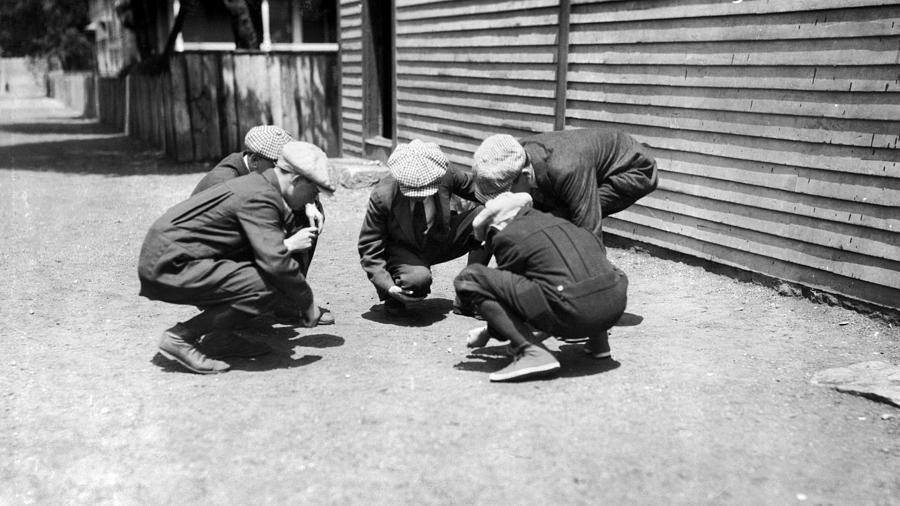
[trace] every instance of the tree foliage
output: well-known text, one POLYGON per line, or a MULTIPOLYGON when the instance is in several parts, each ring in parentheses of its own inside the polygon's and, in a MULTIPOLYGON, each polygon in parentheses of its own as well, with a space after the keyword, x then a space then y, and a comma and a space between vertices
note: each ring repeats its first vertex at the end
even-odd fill
POLYGON ((77 70, 91 68, 92 50, 91 40, 85 29, 89 22, 89 13, 88 0, 1 0, 0 5, 0 48, 5 56, 26 56, 46 58, 52 68, 61 68, 65 70, 77 70))

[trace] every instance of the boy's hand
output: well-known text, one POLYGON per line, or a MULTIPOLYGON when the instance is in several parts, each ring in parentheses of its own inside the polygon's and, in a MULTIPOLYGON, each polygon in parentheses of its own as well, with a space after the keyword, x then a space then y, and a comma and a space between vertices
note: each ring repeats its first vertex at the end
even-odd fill
POLYGON ((319 229, 315 227, 309 227, 301 229, 291 236, 284 240, 284 244, 289 253, 305 250, 310 248, 318 234, 319 229))
POLYGON ((318 229, 320 234, 322 230, 324 225, 324 216, 319 210, 314 203, 310 203, 305 205, 305 213, 309 222, 310 226, 318 229))
POLYGON ((394 285, 389 288, 388 292, 391 297, 397 300, 405 303, 417 301, 422 300, 426 297, 422 296, 414 296, 412 290, 403 290, 400 286, 394 285))

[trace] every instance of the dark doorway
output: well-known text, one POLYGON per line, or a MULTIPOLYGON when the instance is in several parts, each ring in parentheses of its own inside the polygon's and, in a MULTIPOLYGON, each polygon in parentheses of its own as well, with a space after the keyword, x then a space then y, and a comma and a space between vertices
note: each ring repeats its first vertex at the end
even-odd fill
POLYGON ((392 148, 395 135, 395 99, 394 24, 394 0, 364 0, 363 17, 363 121, 364 155, 386 160, 392 148))

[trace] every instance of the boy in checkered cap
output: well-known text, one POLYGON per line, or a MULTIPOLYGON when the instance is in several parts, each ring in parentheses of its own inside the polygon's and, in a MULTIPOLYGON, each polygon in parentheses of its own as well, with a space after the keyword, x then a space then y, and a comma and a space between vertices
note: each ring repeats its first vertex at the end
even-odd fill
POLYGON ((277 295, 289 299, 303 326, 311 327, 325 324, 325 311, 317 305, 300 265, 290 254, 290 250, 305 244, 292 244, 293 237, 285 237, 284 228, 292 213, 300 211, 322 191, 329 193, 335 191, 329 177, 326 155, 315 145, 294 141, 284 146, 275 166, 263 172, 230 179, 192 196, 169 210, 153 224, 145 239, 140 253, 138 269, 142 296, 153 300, 199 307, 201 313, 166 330, 159 341, 159 353, 195 373, 208 374, 225 372, 231 366, 218 358, 258 356, 271 350, 266 345, 242 339, 230 332, 235 325, 268 310, 277 295))
POLYGON ((648 148, 623 132, 611 129, 581 129, 543 133, 518 140, 506 134, 489 136, 475 152, 473 168, 479 199, 483 202, 504 191, 525 192, 532 196, 535 208, 562 217, 600 237, 602 218, 621 211, 654 190, 658 183, 657 165, 648 148))
POLYGON ((510 381, 554 373, 560 369, 560 363, 540 342, 549 335, 567 338, 588 338, 584 351, 596 358, 610 358, 607 331, 625 311, 628 280, 625 275, 607 260, 604 247, 598 236, 565 220, 531 208, 531 197, 524 193, 503 193, 488 202, 473 223, 475 236, 487 242, 495 255, 497 266, 469 265, 460 272, 453 283, 461 300, 475 304, 487 322, 487 326, 470 331, 467 345, 471 348, 484 347, 491 337, 510 342, 513 359, 507 367, 490 375, 490 381, 510 381))
POLYGON ((423 299, 429 294, 432 281, 430 266, 452 260, 471 252, 469 262, 485 263, 489 256, 484 253, 472 232, 472 221, 481 208, 477 207, 465 212, 452 211, 450 204, 451 194, 476 202, 473 177, 470 173, 453 168, 437 145, 416 139, 405 145, 398 146, 387 161, 391 174, 381 180, 371 193, 366 214, 359 235, 358 248, 362 266, 376 290, 378 296, 385 304, 385 312, 390 316, 398 316, 405 313, 407 303, 423 299))

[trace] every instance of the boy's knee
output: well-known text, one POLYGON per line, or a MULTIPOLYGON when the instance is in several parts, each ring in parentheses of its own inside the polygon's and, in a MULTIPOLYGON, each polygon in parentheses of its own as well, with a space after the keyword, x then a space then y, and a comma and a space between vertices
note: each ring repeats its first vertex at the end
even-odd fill
POLYGON ((432 274, 430 269, 426 267, 407 268, 401 273, 395 277, 394 282, 403 289, 412 291, 415 295, 427 295, 430 291, 430 287, 432 283, 432 274))

